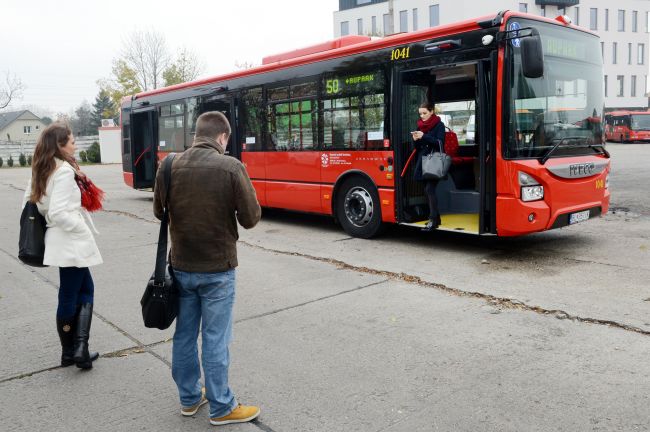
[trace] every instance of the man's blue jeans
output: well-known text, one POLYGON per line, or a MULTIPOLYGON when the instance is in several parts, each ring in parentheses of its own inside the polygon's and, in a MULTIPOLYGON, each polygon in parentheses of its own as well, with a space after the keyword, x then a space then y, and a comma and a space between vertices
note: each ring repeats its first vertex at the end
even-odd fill
POLYGON ((235 270, 231 269, 225 272, 215 273, 193 273, 174 270, 174 274, 180 286, 178 315, 176 319, 176 328, 173 339, 172 375, 179 391, 181 406, 190 408, 201 400, 201 373, 199 365, 197 341, 200 326, 202 338, 202 364, 205 376, 206 396, 210 404, 210 418, 228 415, 238 405, 228 383, 229 355, 229 346, 232 336, 232 314, 235 295, 235 270))

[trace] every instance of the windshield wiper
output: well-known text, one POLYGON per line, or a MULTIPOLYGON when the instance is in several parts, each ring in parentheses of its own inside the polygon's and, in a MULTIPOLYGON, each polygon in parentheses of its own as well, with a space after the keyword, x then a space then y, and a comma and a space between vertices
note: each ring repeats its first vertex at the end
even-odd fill
POLYGON ((566 137, 561 139, 539 159, 539 161, 543 166, 546 162, 555 151, 561 146, 563 142, 571 140, 577 140, 585 138, 583 137, 579 136, 576 136, 572 137, 566 137))

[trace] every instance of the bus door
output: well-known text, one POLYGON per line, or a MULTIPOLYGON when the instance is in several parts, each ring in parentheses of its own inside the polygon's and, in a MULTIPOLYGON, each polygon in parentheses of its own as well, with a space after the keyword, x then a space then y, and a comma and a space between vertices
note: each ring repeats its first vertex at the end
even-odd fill
POLYGON ((393 112, 394 139, 397 171, 400 176, 397 183, 398 220, 403 224, 423 226, 429 218, 429 204, 424 188, 425 183, 414 179, 417 161, 412 152, 414 147, 410 132, 417 130, 418 109, 422 103, 431 102, 435 105, 437 114, 446 127, 445 151, 452 156, 453 162, 447 178, 440 180, 436 188, 436 195, 442 222, 439 229, 473 233, 479 233, 479 218, 481 202, 479 189, 481 172, 478 143, 483 140, 481 111, 477 109, 477 84, 478 66, 476 62, 457 64, 401 71, 397 76, 398 82, 396 86, 399 90, 393 112), (474 132, 468 134, 468 126, 474 127, 474 132))
POLYGON ((153 188, 157 166, 157 148, 156 144, 157 140, 157 112, 156 108, 152 107, 143 110, 135 111, 131 114, 131 153, 133 180, 133 187, 136 189, 146 189, 153 188))
POLYGON ((200 109, 200 113, 211 111, 218 111, 223 113, 229 121, 231 128, 231 133, 225 153, 238 159, 241 159, 241 154, 238 145, 238 131, 236 125, 236 110, 235 99, 230 95, 225 94, 221 95, 211 96, 205 98, 201 103, 200 109))
POLYGON ((496 233, 496 144, 495 140, 496 108, 495 100, 496 86, 492 77, 496 76, 496 51, 490 60, 482 60, 478 62, 477 77, 477 110, 480 120, 477 131, 478 139, 476 140, 478 147, 479 179, 478 188, 480 196, 479 233, 496 233))

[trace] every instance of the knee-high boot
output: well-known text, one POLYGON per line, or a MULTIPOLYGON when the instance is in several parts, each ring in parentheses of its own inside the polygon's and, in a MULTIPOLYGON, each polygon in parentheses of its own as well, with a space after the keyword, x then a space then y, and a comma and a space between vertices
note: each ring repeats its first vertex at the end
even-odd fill
POLYGON ((89 332, 91 327, 93 304, 91 303, 81 304, 78 310, 74 336, 74 352, 73 359, 77 367, 83 369, 88 369, 92 368, 92 362, 98 358, 98 353, 94 352, 90 353, 88 349, 89 332))
POLYGON ((62 367, 70 366, 75 363, 73 359, 74 351, 74 329, 76 317, 64 318, 56 317, 57 329, 62 348, 61 363, 62 367))

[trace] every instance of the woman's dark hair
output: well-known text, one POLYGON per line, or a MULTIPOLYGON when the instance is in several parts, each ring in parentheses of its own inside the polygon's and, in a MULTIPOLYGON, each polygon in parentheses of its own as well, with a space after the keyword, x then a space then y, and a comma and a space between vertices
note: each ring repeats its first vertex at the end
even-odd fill
POLYGON ((435 106, 433 103, 429 102, 423 102, 419 107, 419 108, 423 108, 429 110, 429 111, 433 111, 435 110, 435 106))
POLYGON ((54 122, 45 128, 38 139, 34 152, 32 164, 32 174, 31 193, 30 200, 35 203, 41 200, 46 191, 47 181, 56 168, 56 164, 55 157, 64 160, 70 159, 61 150, 67 143, 72 131, 67 124, 60 122, 54 122))

